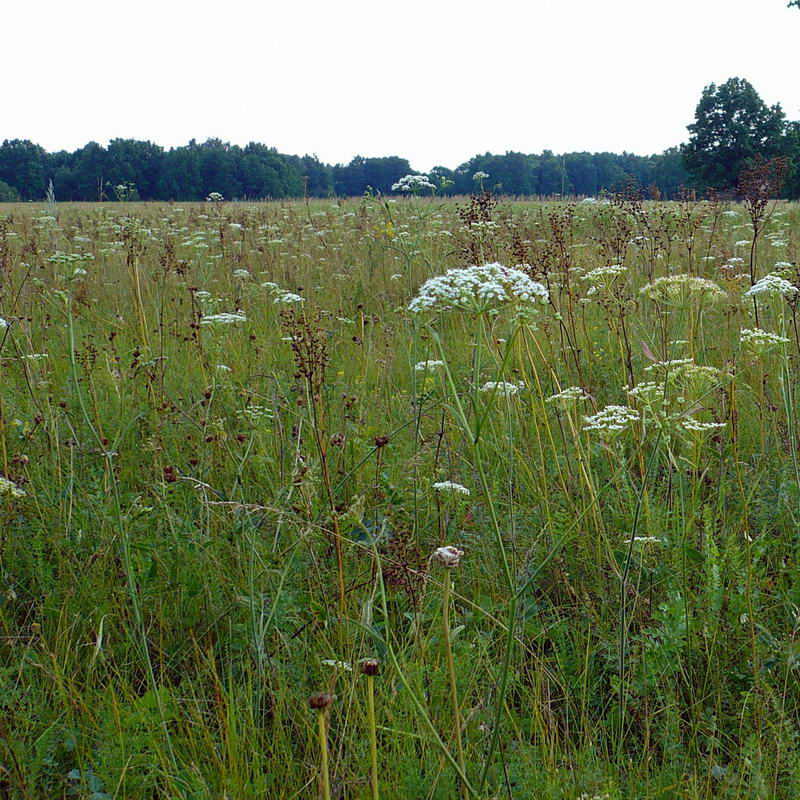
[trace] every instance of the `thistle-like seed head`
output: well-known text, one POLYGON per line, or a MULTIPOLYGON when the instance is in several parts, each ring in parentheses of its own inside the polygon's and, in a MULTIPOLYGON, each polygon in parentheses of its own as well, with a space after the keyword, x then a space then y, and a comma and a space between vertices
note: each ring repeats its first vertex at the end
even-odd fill
POLYGON ((463 551, 453 546, 444 546, 436 549, 433 554, 433 559, 441 565, 450 568, 456 567, 464 553, 463 551))
POLYGON ((328 693, 315 693, 308 700, 310 708, 317 710, 321 710, 329 707, 334 703, 335 696, 328 693))
POLYGON ((359 666, 362 673, 368 676, 375 676, 379 674, 380 670, 380 662, 376 659, 368 659, 361 661, 359 666))

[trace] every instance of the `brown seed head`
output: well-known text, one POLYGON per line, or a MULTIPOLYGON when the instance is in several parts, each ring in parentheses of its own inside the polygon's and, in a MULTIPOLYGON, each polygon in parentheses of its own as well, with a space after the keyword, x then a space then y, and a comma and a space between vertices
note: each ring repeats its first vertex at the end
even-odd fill
POLYGON ((367 659, 359 663, 360 669, 362 673, 368 676, 374 676, 379 674, 380 670, 380 662, 376 659, 367 659))
POLYGON ((334 701, 334 695, 327 693, 316 693, 309 698, 309 705, 311 709, 321 710, 330 707, 334 701))

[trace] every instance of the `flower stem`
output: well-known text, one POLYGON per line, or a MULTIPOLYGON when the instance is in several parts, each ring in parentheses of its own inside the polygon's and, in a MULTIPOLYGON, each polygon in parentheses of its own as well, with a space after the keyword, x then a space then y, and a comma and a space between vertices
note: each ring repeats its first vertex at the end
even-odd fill
MULTIPOLYGON (((450 622, 449 618, 451 587, 451 568, 445 568, 443 589, 442 604, 443 633, 450 688, 451 698, 453 709, 455 731, 457 760, 462 773, 466 775, 465 763, 461 731, 461 722, 455 672, 450 636, 450 622)), ((467 788, 462 780, 462 795, 465 799, 469 797, 467 788)))

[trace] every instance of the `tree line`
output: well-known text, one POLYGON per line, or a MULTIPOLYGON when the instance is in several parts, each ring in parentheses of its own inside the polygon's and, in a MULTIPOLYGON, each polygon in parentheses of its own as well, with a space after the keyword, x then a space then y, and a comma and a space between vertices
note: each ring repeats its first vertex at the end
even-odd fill
MULTIPOLYGON (((6 139, 0 147, 0 201, 43 200, 50 186, 56 200, 71 201, 126 200, 197 201, 216 193, 230 200, 278 199, 304 197, 358 196, 370 191, 390 194, 396 181, 414 171, 407 159, 396 156, 367 158, 358 155, 346 164, 327 165, 312 155, 294 156, 253 141, 242 148, 215 138, 167 149, 149 141, 116 138, 105 147, 93 141, 74 151, 49 152, 29 140, 6 139)), ((724 84, 705 87, 686 144, 652 155, 577 152, 558 155, 546 149, 541 155, 516 152, 477 155, 454 169, 438 165, 426 174, 441 194, 465 194, 476 190, 476 179, 488 188, 507 195, 588 196, 620 190, 634 183, 649 190, 653 197, 674 198, 682 188, 733 192, 738 175, 757 157, 787 159, 789 173, 782 192, 788 198, 800 198, 800 122, 788 122, 779 104, 768 108, 748 81, 733 77, 724 84), (473 177, 478 173, 489 175, 485 180, 473 177)))

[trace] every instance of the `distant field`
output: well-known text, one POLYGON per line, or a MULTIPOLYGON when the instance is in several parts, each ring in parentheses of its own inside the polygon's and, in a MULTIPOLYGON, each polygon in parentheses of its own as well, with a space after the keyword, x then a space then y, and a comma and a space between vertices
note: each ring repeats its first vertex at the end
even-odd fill
POLYGON ((800 204, 745 205, 701 202, 506 203, 485 195, 460 200, 367 198, 340 202, 0 205, 0 789, 1 798, 438 798, 797 798, 800 794, 800 470, 798 429, 800 204))

